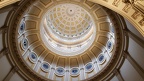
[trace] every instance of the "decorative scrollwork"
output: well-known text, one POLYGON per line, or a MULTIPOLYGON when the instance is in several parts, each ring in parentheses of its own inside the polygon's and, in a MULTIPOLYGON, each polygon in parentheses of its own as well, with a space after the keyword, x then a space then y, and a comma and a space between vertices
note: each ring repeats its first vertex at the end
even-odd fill
POLYGON ((130 3, 134 9, 135 9, 143 14, 144 14, 144 5, 143 7, 144 3, 144 0, 123 0, 124 3, 130 3))
POLYGON ((119 3, 120 5, 120 0, 114 0, 113 5, 117 7, 118 7, 119 3))

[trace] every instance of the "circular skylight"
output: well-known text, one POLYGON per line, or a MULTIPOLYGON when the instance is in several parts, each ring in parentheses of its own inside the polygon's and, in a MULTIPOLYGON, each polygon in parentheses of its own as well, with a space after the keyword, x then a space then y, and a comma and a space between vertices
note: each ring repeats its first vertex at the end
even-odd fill
POLYGON ((41 35, 42 39, 47 47, 48 49, 57 54, 64 56, 72 56, 76 55, 81 54, 85 51, 91 46, 95 39, 96 35, 96 29, 95 24, 92 17, 91 16, 89 12, 80 6, 76 4, 68 3, 64 3, 66 4, 61 4, 54 6, 50 9, 47 12, 43 18, 41 31, 41 35))

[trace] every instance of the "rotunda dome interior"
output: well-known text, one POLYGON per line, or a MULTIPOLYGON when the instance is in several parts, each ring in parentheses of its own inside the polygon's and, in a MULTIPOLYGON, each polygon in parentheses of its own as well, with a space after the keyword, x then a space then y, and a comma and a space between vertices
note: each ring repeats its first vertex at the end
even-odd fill
POLYGON ((47 48, 56 53, 62 55, 67 56, 71 56, 75 55, 80 54, 90 47, 94 40, 96 36, 96 28, 93 20, 90 14, 90 13, 81 7, 75 4, 65 3, 61 3, 63 4, 58 4, 51 9, 49 9, 43 18, 42 22, 41 20, 42 25, 40 25, 44 28, 41 28, 41 37, 43 41, 47 47, 47 48))
POLYGON ((56 80, 58 79, 56 78, 64 78, 69 77, 74 78, 74 76, 77 80, 81 80, 78 78, 84 73, 86 76, 87 74, 92 75, 85 78, 80 77, 82 81, 96 75, 97 74, 102 71, 105 67, 109 65, 109 64, 113 58, 117 49, 115 47, 120 35, 116 34, 116 32, 120 32, 115 30, 117 29, 120 30, 117 25, 115 28, 113 19, 108 15, 113 13, 109 12, 106 12, 106 8, 103 7, 99 5, 95 4, 95 9, 94 9, 85 2, 81 3, 82 2, 71 0, 73 1, 54 1, 47 4, 45 4, 49 6, 45 8, 37 7, 41 10, 40 12, 36 12, 37 10, 36 6, 43 3, 41 2, 35 2, 28 10, 25 14, 21 15, 20 23, 19 24, 17 30, 20 34, 16 35, 18 39, 17 42, 18 47, 19 45, 18 51, 20 55, 22 55, 24 61, 31 67, 28 67, 32 69, 37 73, 42 75, 49 79, 51 79, 51 77, 50 76, 56 77, 51 80, 56 80), (52 67, 54 75, 50 75, 50 70, 52 67), (38 18, 39 16, 40 18, 38 21, 33 18, 38 18), (35 65, 40 61, 40 66, 35 65), (37 14, 37 16, 35 16, 32 14, 35 10, 35 15, 37 14))
MULTIPOLYGON (((142 51, 141 48, 135 45, 133 46, 130 44, 132 39, 136 41, 140 46, 144 47, 143 43, 142 45, 143 40, 140 35, 133 29, 129 27, 128 21, 122 17, 124 14, 114 9, 120 9, 119 5, 123 6, 127 5, 122 9, 125 14, 129 13, 130 9, 134 9, 139 8, 133 4, 124 1, 116 0, 112 1, 108 0, 61 0, 22 0, 14 4, 14 8, 12 8, 7 17, 4 26, 8 28, 0 28, 0 38, 2 31, 3 51, 0 50, 0 61, 3 56, 2 53, 10 53, 4 56, 9 59, 11 65, 15 67, 11 71, 3 80, 0 73, 0 80, 9 81, 9 78, 13 72, 16 72, 24 78, 29 81, 124 81, 133 80, 125 78, 126 73, 121 69, 128 69, 123 67, 128 65, 127 61, 129 61, 139 74, 143 77, 143 68, 138 64, 142 64, 142 60, 135 61, 130 53, 134 54, 136 50, 132 50, 135 46, 142 51), (111 3, 113 7, 111 9, 111 5, 106 6, 111 3), (115 75, 119 79, 117 80, 115 79, 115 75), (135 35, 130 31, 136 32, 135 35), (103 2, 105 5, 101 6, 103 2)), ((143 27, 143 23, 139 17, 141 13, 135 12, 131 17, 141 21, 133 23, 138 27, 143 27)), ((124 15, 125 18, 129 18, 129 15, 124 15)), ((142 53, 139 52, 141 55, 143 57, 142 53)), ((140 57, 138 56, 134 58, 140 57)), ((1 66, 0 69, 1 72, 1 66)))

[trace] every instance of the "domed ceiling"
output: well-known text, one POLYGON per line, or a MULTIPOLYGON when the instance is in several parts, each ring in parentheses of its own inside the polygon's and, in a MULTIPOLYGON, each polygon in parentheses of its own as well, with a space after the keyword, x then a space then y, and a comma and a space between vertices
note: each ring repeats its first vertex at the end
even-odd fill
POLYGON ((85 33, 90 27, 89 25, 93 22, 92 21, 90 15, 86 10, 78 5, 70 3, 62 3, 64 4, 60 4, 53 7, 52 9, 48 10, 46 18, 46 21, 49 27, 50 27, 56 32, 62 36, 67 37, 76 37, 80 35, 85 33))
POLYGON ((41 36, 44 43, 47 47, 49 49, 53 52, 60 55, 65 56, 72 56, 80 54, 87 50, 92 44, 94 42, 96 35, 96 27, 94 21, 94 20, 88 11, 85 10, 85 9, 74 3, 60 3, 48 10, 43 19, 41 22, 41 36))
POLYGON ((20 14, 17 18, 17 26, 10 30, 16 30, 14 34, 9 33, 14 39, 15 37, 14 43, 11 47, 12 50, 15 50, 19 59, 21 60, 23 65, 29 70, 37 76, 43 78, 47 78, 44 80, 72 81, 87 80, 97 76, 97 75, 102 73, 110 64, 114 58, 115 53, 118 49, 118 44, 120 44, 119 39, 120 39, 119 30, 118 26, 117 26, 115 21, 113 21, 114 17, 110 16, 111 12, 107 12, 105 8, 101 6, 94 3, 83 0, 37 0, 28 4, 32 5, 24 8, 20 14), (12 48, 13 45, 17 48, 12 48))

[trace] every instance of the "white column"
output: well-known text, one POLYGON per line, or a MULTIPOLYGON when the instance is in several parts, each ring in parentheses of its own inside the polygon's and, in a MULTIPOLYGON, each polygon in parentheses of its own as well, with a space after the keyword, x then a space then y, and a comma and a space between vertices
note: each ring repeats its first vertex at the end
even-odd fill
POLYGON ((56 64, 58 60, 59 59, 55 57, 53 60, 53 63, 52 61, 50 72, 48 76, 49 79, 53 80, 55 71, 56 64))
POLYGON ((41 61, 39 59, 36 65, 35 64, 34 70, 37 72, 39 68, 40 66, 41 68, 41 61))
POLYGON ((65 67, 66 71, 65 72, 64 81, 70 81, 70 72, 69 69, 70 71, 70 66, 67 65, 70 65, 70 59, 68 58, 67 57, 65 67))
POLYGON ((80 80, 84 80, 85 78, 85 77, 84 74, 85 76, 84 69, 84 68, 80 68, 80 80))
POLYGON ((94 65, 96 72, 100 72, 98 71, 100 70, 98 66, 97 61, 96 62, 95 60, 94 65))
POLYGON ((84 68, 85 67, 83 62, 82 59, 83 58, 78 57, 81 59, 78 60, 79 62, 80 76, 80 80, 84 80, 86 78, 84 68))
POLYGON ((69 81, 69 70, 66 70, 65 73, 65 80, 63 81, 69 81))
POLYGON ((52 67, 50 71, 50 73, 48 77, 49 79, 53 80, 54 76, 54 74, 55 68, 52 67))

